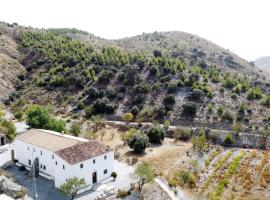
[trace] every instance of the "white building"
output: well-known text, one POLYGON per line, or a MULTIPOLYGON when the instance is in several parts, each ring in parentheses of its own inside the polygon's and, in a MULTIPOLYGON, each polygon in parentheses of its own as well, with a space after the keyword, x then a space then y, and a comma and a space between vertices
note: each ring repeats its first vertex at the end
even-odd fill
POLYGON ((114 156, 114 152, 109 147, 94 140, 89 140, 46 130, 32 129, 16 137, 12 149, 12 156, 18 165, 24 165, 29 171, 34 163, 34 165, 37 173, 42 176, 55 181, 55 187, 59 188, 69 178, 75 177, 84 179, 88 186, 83 191, 90 189, 94 183, 98 182, 111 176, 113 170, 114 156))

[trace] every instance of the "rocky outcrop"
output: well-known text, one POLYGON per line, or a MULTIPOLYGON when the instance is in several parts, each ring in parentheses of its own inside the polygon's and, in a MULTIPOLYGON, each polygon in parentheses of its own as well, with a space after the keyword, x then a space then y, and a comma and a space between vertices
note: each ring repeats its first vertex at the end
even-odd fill
POLYGON ((141 199, 144 200, 171 200, 167 193, 162 189, 160 187, 157 183, 152 183, 154 184, 147 184, 143 187, 143 191, 141 193, 141 199))
POLYGON ((25 188, 9 179, 6 177, 2 175, 0 177, 0 193, 3 193, 11 197, 11 198, 18 199, 24 199, 27 195, 27 190, 25 188))

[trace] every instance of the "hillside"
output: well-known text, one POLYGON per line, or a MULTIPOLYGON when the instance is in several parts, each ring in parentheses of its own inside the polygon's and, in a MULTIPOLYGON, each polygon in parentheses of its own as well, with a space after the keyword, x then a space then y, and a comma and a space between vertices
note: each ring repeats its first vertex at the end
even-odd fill
MULTIPOLYGON (((23 76, 21 71, 19 78, 13 86, 17 88, 16 92, 11 93, 8 102, 24 98, 31 102, 55 107, 57 111, 66 117, 81 118, 87 118, 97 114, 101 114, 110 119, 119 119, 123 113, 132 112, 136 121, 156 121, 163 122, 168 119, 174 124, 204 126, 215 128, 231 129, 236 124, 248 132, 263 130, 269 124, 269 108, 270 104, 269 89, 269 84, 266 77, 256 67, 232 53, 220 47, 209 41, 194 35, 182 32, 168 32, 145 34, 119 40, 106 40, 76 29, 58 29, 40 30, 2 23, 0 23, 0 34, 6 41, 11 40, 4 48, 7 53, 10 48, 16 49, 13 58, 27 71, 23 76)), ((17 67, 11 67, 7 71, 8 75, 18 76, 13 71, 17 67)))
POLYGON ((256 66, 261 67, 261 68, 266 70, 269 71, 270 69, 270 56, 264 56, 266 57, 261 57, 255 60, 255 62, 256 66))

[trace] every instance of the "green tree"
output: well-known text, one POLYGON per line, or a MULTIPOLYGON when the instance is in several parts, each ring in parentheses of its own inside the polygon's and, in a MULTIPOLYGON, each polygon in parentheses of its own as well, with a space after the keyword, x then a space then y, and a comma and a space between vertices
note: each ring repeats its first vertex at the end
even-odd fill
POLYGON ((155 177, 154 175, 154 171, 151 165, 145 162, 142 163, 137 165, 137 166, 134 172, 135 176, 139 179, 138 186, 139 184, 138 189, 140 193, 142 189, 144 185, 144 184, 153 182, 155 177))
POLYGON ((133 152, 140 153, 144 152, 147 147, 149 147, 149 138, 144 134, 143 134, 139 131, 138 131, 129 139, 128 143, 129 147, 135 151, 133 152))
POLYGON ((50 117, 49 113, 47 109, 41 106, 37 105, 33 105, 27 110, 26 115, 26 121, 29 126, 33 128, 44 128, 47 123, 49 122, 50 117))
POLYGON ((79 136, 80 132, 81 134, 80 125, 77 123, 73 123, 69 131, 69 132, 75 136, 79 136))
POLYGON ((16 136, 16 128, 14 124, 11 120, 1 119, 0 120, 0 132, 6 133, 5 134, 10 141, 12 141, 16 136))
POLYGON ((66 130, 66 125, 65 121, 61 120, 58 120, 52 117, 50 117, 47 123, 44 127, 41 128, 43 128, 51 130, 58 132, 65 132, 66 130))
POLYGON ((67 180, 64 184, 60 186, 60 191, 66 195, 70 196, 72 200, 77 196, 78 192, 86 186, 86 183, 84 179, 79 179, 75 177, 73 178, 67 179, 67 180))
POLYGON ((121 138, 125 145, 129 140, 138 130, 134 128, 132 128, 127 131, 123 133, 122 132, 121 138))
POLYGON ((204 150, 206 148, 207 142, 206 136, 204 132, 201 133, 197 136, 193 136, 191 142, 193 144, 193 148, 199 151, 200 152, 204 150))
POLYGON ((157 124, 153 124, 148 131, 147 134, 149 138, 150 142, 155 143, 162 143, 162 141, 163 141, 166 134, 166 131, 165 130, 161 125, 157 124))

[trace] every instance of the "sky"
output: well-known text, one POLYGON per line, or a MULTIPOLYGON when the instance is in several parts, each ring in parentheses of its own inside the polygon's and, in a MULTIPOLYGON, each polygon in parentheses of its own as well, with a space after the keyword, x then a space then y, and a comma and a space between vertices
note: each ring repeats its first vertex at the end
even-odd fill
POLYGON ((29 26, 39 28, 77 28, 107 39, 116 39, 157 31, 183 31, 195 34, 211 41, 229 50, 250 61, 254 60, 259 57, 270 55, 270 28, 269 24, 270 16, 270 0, 23 0, 2 0, 0 6, 0 20, 11 23, 15 22, 21 25, 29 26))

